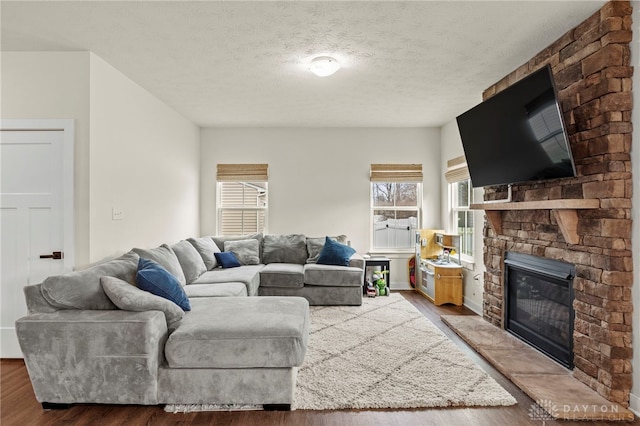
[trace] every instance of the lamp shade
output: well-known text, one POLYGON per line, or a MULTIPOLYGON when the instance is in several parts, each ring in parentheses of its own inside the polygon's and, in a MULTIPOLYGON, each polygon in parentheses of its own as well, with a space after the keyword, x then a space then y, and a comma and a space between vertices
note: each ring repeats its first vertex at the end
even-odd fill
POLYGON ((309 66, 309 70, 316 75, 321 77, 328 76, 333 74, 340 69, 340 65, 336 59, 331 57, 325 56, 321 56, 313 59, 309 66))

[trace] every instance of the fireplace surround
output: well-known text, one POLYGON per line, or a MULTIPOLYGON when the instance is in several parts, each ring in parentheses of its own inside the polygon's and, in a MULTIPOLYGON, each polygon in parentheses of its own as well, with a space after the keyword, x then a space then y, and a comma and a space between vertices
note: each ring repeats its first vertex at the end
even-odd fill
POLYGON ((565 262, 508 251, 505 255, 505 329, 512 334, 536 348, 569 369, 573 369, 573 323, 574 319, 573 300, 573 279, 575 275, 575 266, 565 262))
MULTIPOLYGON (((501 229, 497 234, 485 220, 483 254, 485 267, 483 301, 483 318, 499 327, 505 328, 504 260, 506 251, 564 261, 575 265, 575 277, 572 284, 574 294, 573 349, 573 376, 595 390, 606 399, 628 407, 632 377, 632 303, 633 267, 631 245, 631 198, 632 194, 631 143, 632 82, 633 68, 630 64, 630 43, 632 39, 631 5, 629 1, 610 1, 582 23, 570 30, 534 57, 485 91, 482 98, 487 99, 525 76, 547 64, 551 65, 577 171, 577 178, 514 185, 512 189, 514 202, 572 199, 597 199, 600 207, 577 210, 575 217, 575 238, 566 241, 551 209, 509 210, 501 213, 501 229)), ((504 198, 505 187, 485 187, 484 197, 486 201, 504 198)))

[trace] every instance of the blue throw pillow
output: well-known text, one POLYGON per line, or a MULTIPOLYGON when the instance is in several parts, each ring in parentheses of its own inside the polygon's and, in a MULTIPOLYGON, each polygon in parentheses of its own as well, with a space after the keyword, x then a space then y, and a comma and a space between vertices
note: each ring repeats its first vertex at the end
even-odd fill
POLYGON ((317 264, 344 266, 349 266, 349 261, 352 255, 356 252, 353 248, 335 241, 328 237, 326 237, 324 246, 317 261, 317 264))
POLYGON ((220 265, 224 268, 229 268, 240 267, 241 265, 233 252, 217 252, 213 254, 220 265))
POLYGON ((136 284, 138 288, 169 300, 175 303, 185 311, 191 311, 189 299, 177 279, 163 267, 155 262, 141 257, 138 262, 138 267, 136 275, 136 284))

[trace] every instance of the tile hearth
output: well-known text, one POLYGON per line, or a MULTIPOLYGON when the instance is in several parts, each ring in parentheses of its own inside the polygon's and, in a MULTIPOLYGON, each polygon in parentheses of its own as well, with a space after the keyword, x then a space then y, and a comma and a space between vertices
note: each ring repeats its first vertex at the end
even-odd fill
POLYGON ((441 315, 442 321, 501 372, 535 401, 548 410, 550 415, 557 419, 570 420, 587 420, 628 421, 634 419, 633 413, 619 404, 608 401, 589 387, 572 377, 571 371, 563 367, 510 334, 486 321, 479 316, 441 315))

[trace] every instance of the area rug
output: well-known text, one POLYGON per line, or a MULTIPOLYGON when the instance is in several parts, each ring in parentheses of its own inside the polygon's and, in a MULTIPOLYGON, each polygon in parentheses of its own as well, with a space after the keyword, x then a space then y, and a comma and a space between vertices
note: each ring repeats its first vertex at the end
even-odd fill
MULTIPOLYGON (((400 294, 394 293, 387 297, 365 298, 361 306, 311 307, 311 331, 308 349, 304 363, 299 369, 293 409, 314 410, 450 407, 491 406, 506 406, 516 404, 516 400, 486 373, 470 360, 457 346, 400 294)), ((218 410, 255 409, 260 407, 242 407, 205 405, 165 406, 167 412, 184 412, 218 410)))
POLYGON ((486 373, 470 360, 456 345, 400 294, 394 293, 387 297, 366 298, 360 307, 311 307, 311 331, 308 351, 303 365, 298 372, 294 408, 312 410, 387 408, 406 408, 472 406, 503 406, 516 404, 516 400, 486 373))

